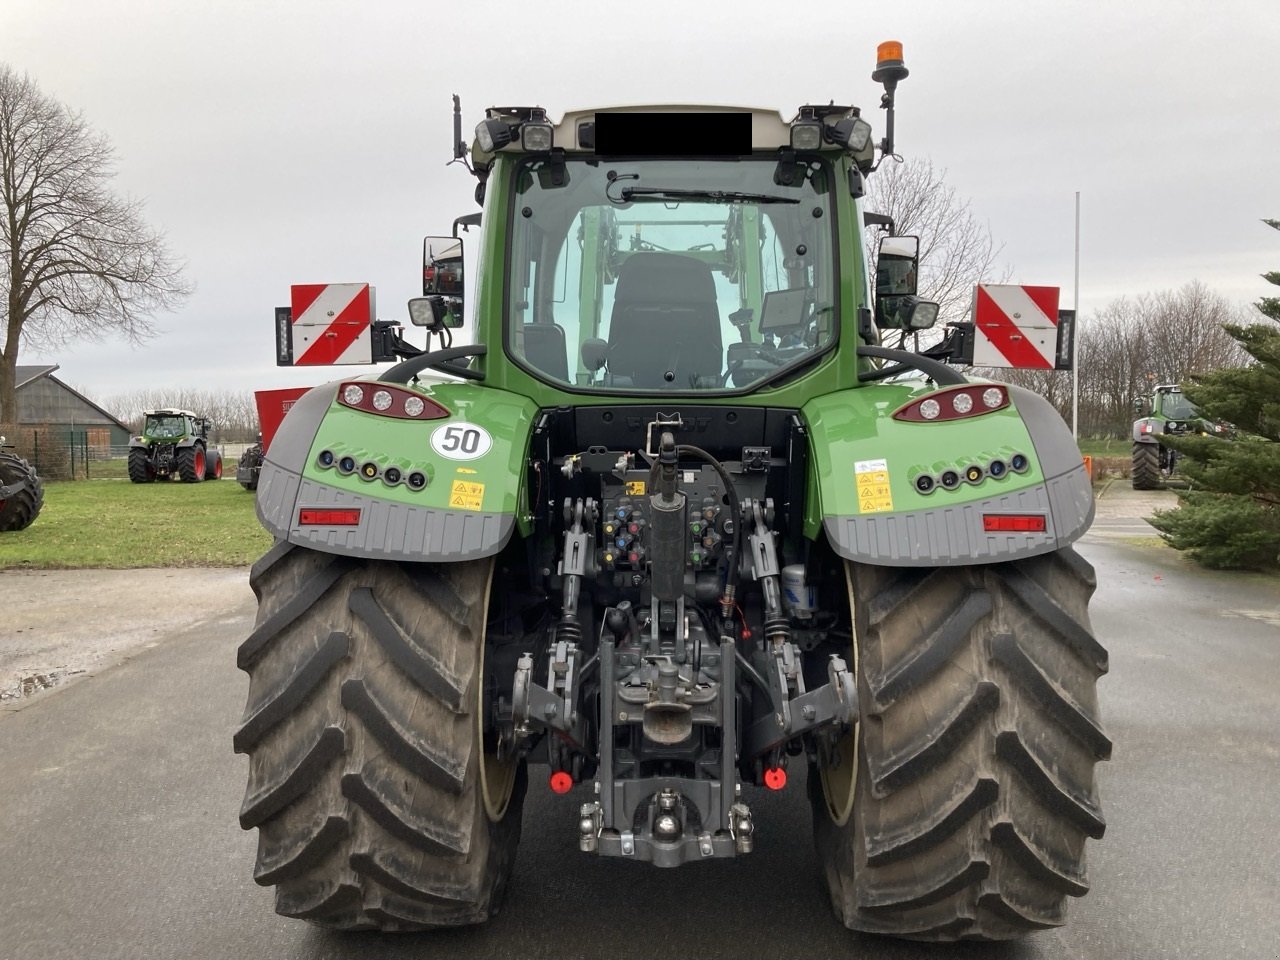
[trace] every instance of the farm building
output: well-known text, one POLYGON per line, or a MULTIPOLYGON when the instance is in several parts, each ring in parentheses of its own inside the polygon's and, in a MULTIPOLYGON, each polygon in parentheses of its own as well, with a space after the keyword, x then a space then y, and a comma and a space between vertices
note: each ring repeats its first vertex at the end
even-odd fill
POLYGON ((59 366, 54 365, 19 365, 16 369, 18 421, 11 437, 25 453, 43 459, 32 447, 40 442, 56 441, 59 445, 87 453, 91 458, 100 459, 110 456, 112 448, 127 447, 131 432, 128 426, 104 409, 54 376, 59 366))

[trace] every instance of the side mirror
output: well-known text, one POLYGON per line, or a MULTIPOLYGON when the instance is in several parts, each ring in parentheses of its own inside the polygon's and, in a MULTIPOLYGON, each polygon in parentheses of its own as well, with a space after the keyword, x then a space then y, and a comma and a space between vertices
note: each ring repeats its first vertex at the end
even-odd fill
POLYGON ((1148 403, 1145 398, 1139 397, 1134 400, 1133 405, 1135 414, 1140 417, 1144 417, 1150 412, 1148 403))
POLYGON ((423 296, 438 295, 461 299, 463 295, 464 261, 462 240, 452 237, 425 237, 424 241, 423 264, 423 296))
POLYGON ((915 325, 909 322, 915 311, 915 304, 929 303, 917 299, 918 256, 919 238, 914 236, 886 236, 881 239, 877 261, 875 291, 876 323, 879 328, 922 330, 932 327, 937 317, 937 306, 932 304, 932 311, 926 310, 918 317, 915 325))

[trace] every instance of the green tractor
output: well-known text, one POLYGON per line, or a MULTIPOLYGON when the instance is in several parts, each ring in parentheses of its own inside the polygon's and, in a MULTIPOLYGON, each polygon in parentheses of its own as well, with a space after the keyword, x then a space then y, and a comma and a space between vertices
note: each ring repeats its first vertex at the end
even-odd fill
POLYGON ((174 409, 145 410, 142 434, 130 438, 128 461, 129 479, 135 483, 145 483, 177 477, 186 483, 220 479, 222 475, 222 457, 219 451, 209 448, 208 435, 210 427, 209 420, 190 411, 174 409))
POLYGON ((1160 441, 1162 437, 1200 434, 1225 438, 1231 434, 1228 426, 1205 419, 1198 408, 1186 398, 1178 384, 1155 385, 1151 396, 1139 398, 1135 403, 1135 411, 1140 418, 1133 423, 1133 443, 1131 481, 1134 490, 1160 490, 1175 473, 1180 453, 1160 441))
POLYGON ((32 524, 43 507, 44 491, 43 484, 34 467, 25 459, 11 452, 14 448, 12 444, 7 444, 5 436, 0 436, 0 532, 23 530, 32 524))
MULTIPOLYGON (((1024 388, 968 379, 950 363, 961 327, 926 355, 889 346, 934 323, 937 307, 916 297, 917 243, 887 236, 874 278, 867 273, 861 193, 876 160, 869 125, 852 106, 803 106, 792 121, 770 111, 663 107, 576 111, 554 123, 541 108, 490 108, 467 151, 455 99, 455 156, 469 158, 485 213, 458 219, 454 237, 427 238, 423 297, 409 303, 410 321, 427 329, 426 351, 408 345, 396 326, 343 311, 351 292, 307 287, 275 315, 281 363, 331 336, 332 357, 367 336, 366 363, 389 351, 402 359, 379 375, 338 380, 308 391, 289 411, 262 462, 256 512, 276 543, 251 570, 258 622, 237 653, 251 686, 233 746, 250 760, 240 825, 259 831, 255 881, 274 887, 277 912, 336 929, 418 930, 484 922, 497 910, 513 869, 529 778, 562 795, 560 829, 585 853, 670 868, 802 841, 754 820, 766 792, 807 793, 817 859, 838 918, 852 929, 921 940, 1005 939, 1064 923, 1067 899, 1086 893, 1085 840, 1104 834, 1093 768, 1110 754, 1095 691, 1109 660, 1088 624, 1094 571, 1071 547, 1094 517, 1090 482, 1070 433, 1047 401, 1024 388), (464 314, 462 228, 479 226, 473 344, 450 345, 464 314)), ((893 87, 906 73, 898 54, 878 64, 889 114, 880 160, 892 156, 893 87)))

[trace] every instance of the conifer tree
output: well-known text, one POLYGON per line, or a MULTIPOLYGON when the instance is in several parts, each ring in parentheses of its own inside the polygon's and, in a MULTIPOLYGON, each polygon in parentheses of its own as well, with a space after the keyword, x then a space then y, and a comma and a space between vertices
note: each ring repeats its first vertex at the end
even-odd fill
MULTIPOLYGON (((1224 328, 1255 361, 1246 367, 1225 369, 1194 378, 1184 391, 1208 419, 1228 421, 1237 428, 1231 441, 1199 435, 1164 440, 1186 457, 1178 466, 1192 484, 1181 496, 1178 509, 1157 514, 1151 521, 1171 545, 1209 567, 1266 569, 1280 567, 1280 297, 1266 297, 1256 303, 1258 310, 1271 321, 1241 326, 1224 324, 1224 328)), ((1280 286, 1280 270, 1262 274, 1270 283, 1280 286)), ((1280 231, 1280 219, 1262 221, 1280 231)))

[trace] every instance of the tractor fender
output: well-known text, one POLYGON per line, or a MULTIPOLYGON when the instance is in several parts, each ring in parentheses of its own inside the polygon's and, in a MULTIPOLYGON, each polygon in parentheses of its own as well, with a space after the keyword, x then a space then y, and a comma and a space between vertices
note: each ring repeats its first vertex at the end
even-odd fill
POLYGON ((803 409, 810 440, 811 480, 805 532, 812 537, 824 532, 835 553, 848 560, 888 566, 964 565, 1004 561, 1056 551, 1078 539, 1093 521, 1094 503, 1091 482, 1071 433, 1052 405, 1032 391, 1008 385, 1009 406, 979 416, 935 422, 906 422, 892 416, 904 406, 933 392, 933 384, 913 380, 836 393, 810 400, 803 409), (1027 529, 987 528, 1002 518, 1030 518, 1027 529), (952 472, 962 479, 950 490, 939 481, 952 472), (1011 466, 1025 456, 1026 467, 1020 473, 1011 466), (972 480, 963 479, 975 466, 981 473, 972 480))
POLYGON ((194 435, 190 435, 177 440, 174 444, 176 449, 188 448, 197 445, 206 445, 205 439, 194 435))
POLYGON ((1132 427, 1133 441, 1139 443, 1158 444, 1158 434, 1163 433, 1161 422, 1155 418, 1144 418, 1134 422, 1132 427), (1144 425, 1149 425, 1151 429, 1147 431, 1143 430, 1144 425))
MULTIPOLYGON (((402 396, 406 389, 443 408, 437 418, 416 420, 379 415, 339 403, 338 389, 351 380, 330 382, 310 390, 292 405, 264 454, 258 478, 256 509, 261 522, 276 538, 321 551, 354 557, 406 561, 458 562, 497 554, 510 540, 520 516, 527 515, 526 458, 536 407, 529 399, 494 388, 465 383, 436 383, 409 388, 385 384, 402 396), (407 479, 416 473, 427 481, 420 489, 411 489, 407 479), (354 470, 341 469, 344 462, 354 465, 354 470)), ((360 381, 367 392, 385 386, 373 381, 360 381)))
POLYGON ((129 442, 129 448, 131 449, 138 448, 149 449, 153 445, 140 436, 132 436, 131 434, 129 442))

